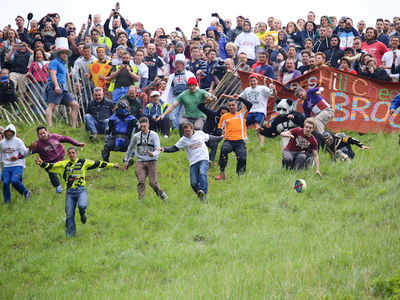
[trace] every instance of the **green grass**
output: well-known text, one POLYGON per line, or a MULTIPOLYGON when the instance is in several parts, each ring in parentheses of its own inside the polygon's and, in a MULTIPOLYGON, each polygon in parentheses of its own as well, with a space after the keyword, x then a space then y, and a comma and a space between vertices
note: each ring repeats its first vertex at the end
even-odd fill
MULTIPOLYGON (((27 167, 24 171, 24 184, 33 193, 32 200, 26 201, 13 189, 11 205, 0 204, 0 299, 193 299, 346 299, 387 298, 398 294, 400 239, 399 198, 400 156, 397 135, 373 134, 362 136, 352 134, 374 150, 362 151, 355 146, 357 158, 349 163, 332 163, 327 153, 320 154, 322 179, 315 175, 315 169, 297 172, 281 170, 280 138, 266 140, 265 147, 260 148, 253 130, 249 131, 247 174, 240 179, 235 175, 236 161, 230 154, 226 181, 213 181, 220 169, 213 167, 209 172, 208 204, 199 203, 189 184, 189 166, 185 153, 161 154, 159 158, 159 183, 169 197, 169 204, 164 204, 147 185, 145 201, 139 203, 136 188, 137 182, 133 167, 126 172, 112 169, 88 172, 87 188, 89 205, 87 225, 81 224, 77 215, 77 236, 68 240, 64 234, 65 218, 64 203, 65 193, 57 196, 44 170, 35 165, 32 157, 27 158, 27 167), (307 191, 302 194, 295 193, 291 186, 298 177, 307 181, 307 191)), ((102 142, 92 143, 83 129, 73 130, 64 124, 56 124, 52 132, 71 136, 87 145, 78 155, 83 158, 101 159, 102 142)), ((17 129, 27 145, 36 139, 35 129, 18 125, 17 129)), ((162 146, 172 146, 179 138, 174 132, 167 142, 161 137, 162 146)), ((123 153, 112 152, 110 161, 122 163, 123 153)))

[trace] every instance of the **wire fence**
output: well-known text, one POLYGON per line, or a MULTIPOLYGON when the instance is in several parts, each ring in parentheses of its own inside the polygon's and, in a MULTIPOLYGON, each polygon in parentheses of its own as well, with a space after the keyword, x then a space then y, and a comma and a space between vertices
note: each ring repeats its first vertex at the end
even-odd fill
MULTIPOLYGON (((48 67, 41 67, 34 63, 34 70, 35 75, 28 73, 25 82, 25 88, 19 89, 17 102, 12 102, 6 105, 0 106, 0 117, 12 123, 20 123, 32 125, 46 123, 46 111, 48 104, 45 94, 48 81, 51 80, 48 67)), ((84 124, 85 120, 85 115, 90 101, 94 100, 93 93, 94 83, 84 75, 90 71, 88 67, 86 70, 87 64, 67 70, 67 84, 68 90, 78 103, 80 108, 78 115, 78 124, 84 124)), ((240 63, 238 63, 232 72, 226 72, 212 93, 218 98, 223 94, 230 95, 242 92, 242 86, 239 75, 236 71, 240 63)), ((64 121, 68 124, 71 124, 71 112, 69 106, 57 105, 52 114, 54 121, 64 121)), ((137 98, 142 102, 142 112, 146 105, 151 102, 150 93, 156 90, 161 92, 159 85, 142 88, 137 88, 137 98)), ((109 83, 103 79, 99 79, 99 85, 103 90, 106 99, 112 99, 111 92, 108 91, 109 83)), ((226 103, 227 99, 222 98, 208 104, 208 107, 215 110, 221 105, 226 103)))

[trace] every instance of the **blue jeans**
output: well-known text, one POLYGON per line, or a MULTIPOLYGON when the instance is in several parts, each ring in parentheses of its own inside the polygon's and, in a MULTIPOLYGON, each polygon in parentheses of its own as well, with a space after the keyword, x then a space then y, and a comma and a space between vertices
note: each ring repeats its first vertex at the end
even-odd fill
POLYGON ((4 167, 1 177, 3 181, 3 194, 5 203, 9 204, 11 203, 11 199, 10 184, 11 183, 14 188, 15 189, 22 195, 26 195, 29 191, 26 189, 22 183, 23 177, 23 167, 21 166, 16 166, 14 167, 4 167))
POLYGON ((104 120, 104 122, 100 122, 96 120, 95 120, 93 116, 89 114, 86 114, 85 117, 85 124, 86 130, 87 130, 91 133, 95 133, 104 134, 106 128, 108 123, 109 119, 104 120))
POLYGON ((202 160, 190 166, 190 180, 191 186, 195 193, 196 193, 200 190, 202 190, 206 195, 208 191, 208 186, 207 173, 209 166, 209 162, 206 160, 202 160))
POLYGON ((128 92, 129 87, 122 87, 120 88, 116 88, 112 93, 112 98, 113 104, 117 103, 120 97, 128 92))
POLYGON ((87 200, 87 193, 86 188, 84 186, 80 187, 67 189, 66 196, 65 206, 66 216, 66 237, 71 237, 76 233, 75 212, 77 203, 80 215, 85 214, 88 205, 87 200))

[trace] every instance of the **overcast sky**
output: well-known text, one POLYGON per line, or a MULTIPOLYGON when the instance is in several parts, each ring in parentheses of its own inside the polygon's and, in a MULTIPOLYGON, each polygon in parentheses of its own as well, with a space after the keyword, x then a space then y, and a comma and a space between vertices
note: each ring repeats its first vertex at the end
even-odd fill
MULTIPOLYGON (((164 28, 168 32, 172 32, 178 25, 189 37, 197 17, 202 18, 199 27, 203 33, 212 20, 211 13, 219 13, 222 18, 230 18, 234 21, 237 16, 241 15, 250 19, 253 25, 260 21, 266 22, 270 16, 281 19, 284 26, 290 21, 296 21, 300 18, 306 19, 307 12, 311 10, 315 13, 318 25, 322 15, 333 15, 338 17, 347 16, 352 18, 355 24, 362 19, 369 25, 374 26, 377 17, 393 20, 394 14, 400 15, 400 0, 390 0, 379 2, 370 0, 358 1, 318 1, 314 0, 304 1, 275 1, 271 2, 251 1, 218 1, 212 0, 190 1, 162 1, 158 0, 144 1, 120 0, 120 12, 123 17, 134 22, 143 22, 145 29, 153 34, 158 27, 164 28), (253 3, 258 5, 248 5, 253 3)), ((0 0, 1 5, 0 16, 0 23, 1 29, 9 24, 15 29, 15 17, 20 14, 25 18, 30 11, 34 14, 34 19, 38 20, 46 14, 56 12, 60 13, 62 26, 67 22, 72 21, 79 30, 83 23, 87 22, 88 14, 101 13, 103 24, 110 13, 111 9, 115 7, 115 2, 102 0, 90 1, 83 1, 73 0, 67 1, 21 0, 15 1, 0 0)))

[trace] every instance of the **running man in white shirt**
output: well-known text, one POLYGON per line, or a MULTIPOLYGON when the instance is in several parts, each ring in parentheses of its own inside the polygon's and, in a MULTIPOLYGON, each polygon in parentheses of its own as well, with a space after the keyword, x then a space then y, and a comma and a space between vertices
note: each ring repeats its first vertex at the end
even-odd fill
POLYGON ((176 152, 184 148, 190 164, 190 182, 192 188, 197 195, 200 201, 206 202, 207 198, 206 195, 208 191, 208 186, 207 173, 209 166, 209 161, 208 150, 205 142, 209 141, 212 142, 218 142, 222 140, 224 136, 213 136, 206 134, 202 131, 194 131, 193 123, 187 122, 183 125, 184 134, 178 142, 174 146, 163 148, 157 148, 157 150, 167 153, 176 152))

